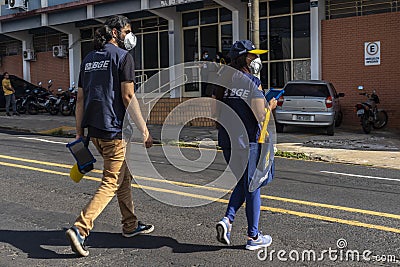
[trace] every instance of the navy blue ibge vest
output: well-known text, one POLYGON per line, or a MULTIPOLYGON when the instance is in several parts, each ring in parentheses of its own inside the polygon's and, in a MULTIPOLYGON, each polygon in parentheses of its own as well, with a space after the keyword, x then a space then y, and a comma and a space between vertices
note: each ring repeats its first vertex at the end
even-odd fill
POLYGON ((84 114, 82 122, 82 128, 89 128, 89 133, 91 129, 95 134, 91 134, 92 137, 105 138, 121 133, 125 109, 122 98, 121 91, 121 85, 120 76, 122 63, 129 52, 110 44, 106 44, 104 49, 99 51, 92 51, 86 56, 81 65, 80 80, 80 85, 83 89, 84 97, 84 114))

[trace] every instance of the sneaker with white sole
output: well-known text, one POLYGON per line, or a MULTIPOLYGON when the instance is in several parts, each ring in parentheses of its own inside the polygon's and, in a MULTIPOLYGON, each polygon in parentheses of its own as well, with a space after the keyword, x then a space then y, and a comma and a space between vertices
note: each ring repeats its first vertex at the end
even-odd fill
POLYGON ((122 235, 125 237, 131 237, 142 234, 146 234, 150 233, 154 231, 154 225, 149 224, 145 224, 139 221, 138 224, 137 228, 133 231, 128 233, 122 232, 122 235))
POLYGON ((259 232, 258 237, 255 241, 252 237, 247 240, 246 249, 250 250, 254 250, 267 247, 271 245, 272 241, 272 237, 268 235, 263 235, 260 233, 259 232))
POLYGON ((66 236, 70 243, 71 247, 71 248, 75 254, 85 257, 89 255, 89 250, 84 246, 85 238, 82 236, 81 236, 77 227, 74 226, 72 227, 66 231, 66 236))
POLYGON ((225 217, 220 221, 218 222, 216 226, 217 234, 217 240, 222 243, 225 244, 229 245, 231 244, 230 237, 232 226, 232 225, 227 217, 225 217))

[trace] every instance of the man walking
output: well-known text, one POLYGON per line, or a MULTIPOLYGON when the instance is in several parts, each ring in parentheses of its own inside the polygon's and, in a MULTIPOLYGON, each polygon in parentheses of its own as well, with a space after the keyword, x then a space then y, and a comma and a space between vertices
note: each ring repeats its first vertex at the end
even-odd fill
POLYGON ((93 226, 94 221, 116 194, 122 217, 122 236, 127 237, 132 237, 136 235, 149 233, 154 230, 154 226, 140 222, 135 215, 131 189, 131 183, 132 177, 128 169, 125 159, 125 151, 128 145, 122 138, 122 131, 123 119, 129 104, 129 114, 142 134, 144 146, 148 148, 152 146, 152 139, 140 111, 138 102, 134 93, 134 64, 133 57, 126 51, 136 46, 136 38, 131 32, 130 20, 123 16, 113 16, 105 21, 104 25, 96 31, 94 43, 95 50, 88 54, 82 62, 79 79, 76 112, 76 139, 84 137, 84 128, 88 129, 88 136, 104 159, 104 168, 102 181, 100 186, 93 197, 82 211, 72 227, 65 233, 70 242, 72 250, 79 256, 88 256, 89 252, 85 246, 84 242, 93 226))

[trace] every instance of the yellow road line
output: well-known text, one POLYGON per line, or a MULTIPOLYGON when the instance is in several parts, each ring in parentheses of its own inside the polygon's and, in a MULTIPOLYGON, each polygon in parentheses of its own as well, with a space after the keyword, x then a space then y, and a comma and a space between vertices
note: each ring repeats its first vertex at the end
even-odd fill
MULTIPOLYGON (((326 221, 348 225, 353 226, 362 227, 372 229, 380 230, 388 232, 400 233, 400 229, 377 225, 360 222, 361 221, 348 220, 315 214, 308 213, 289 210, 278 208, 274 208, 265 206, 261 206, 261 210, 268 211, 285 214, 294 215, 300 217, 304 217, 313 219, 326 221)), ((193 198, 204 199, 222 203, 228 203, 228 200, 215 198, 202 195, 193 194, 181 192, 176 191, 167 189, 148 186, 141 186, 136 184, 132 184, 132 187, 137 188, 141 188, 161 192, 184 196, 193 198)), ((22 165, 4 162, 0 162, 0 165, 31 170, 54 174, 66 176, 70 174, 61 172, 22 165)), ((101 181, 101 179, 95 177, 85 176, 84 179, 96 181, 101 181)))
MULTIPOLYGON (((292 199, 280 197, 264 195, 261 195, 261 198, 290 203, 309 206, 325 208, 339 210, 348 212, 357 213, 375 216, 381 217, 385 217, 395 219, 400 219, 400 215, 388 213, 373 211, 334 205, 314 202, 292 199)), ((162 183, 172 184, 186 187, 190 187, 226 193, 231 193, 232 190, 225 189, 206 186, 194 184, 183 182, 172 181, 163 179, 146 177, 142 176, 138 176, 134 175, 134 178, 137 179, 150 181, 162 183)), ((68 165, 49 162, 13 157, 12 156, 0 155, 0 158, 15 160, 32 163, 50 166, 59 167, 70 169, 73 165, 68 165)), ((92 170, 92 172, 98 173, 102 174, 102 170, 92 170)))
POLYGON ((50 134, 61 130, 62 131, 68 131, 77 129, 75 127, 67 126, 60 126, 62 127, 52 128, 54 129, 45 130, 38 132, 41 134, 50 134))

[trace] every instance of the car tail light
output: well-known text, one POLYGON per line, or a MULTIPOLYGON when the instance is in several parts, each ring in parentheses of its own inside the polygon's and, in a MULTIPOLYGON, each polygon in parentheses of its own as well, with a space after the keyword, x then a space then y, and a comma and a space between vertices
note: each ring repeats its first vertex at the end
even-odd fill
POLYGON ((328 108, 332 108, 333 104, 333 101, 331 96, 328 96, 325 101, 326 107, 328 108))
POLYGON ((282 106, 284 101, 284 97, 282 95, 277 101, 277 106, 281 106, 280 107, 282 106))

